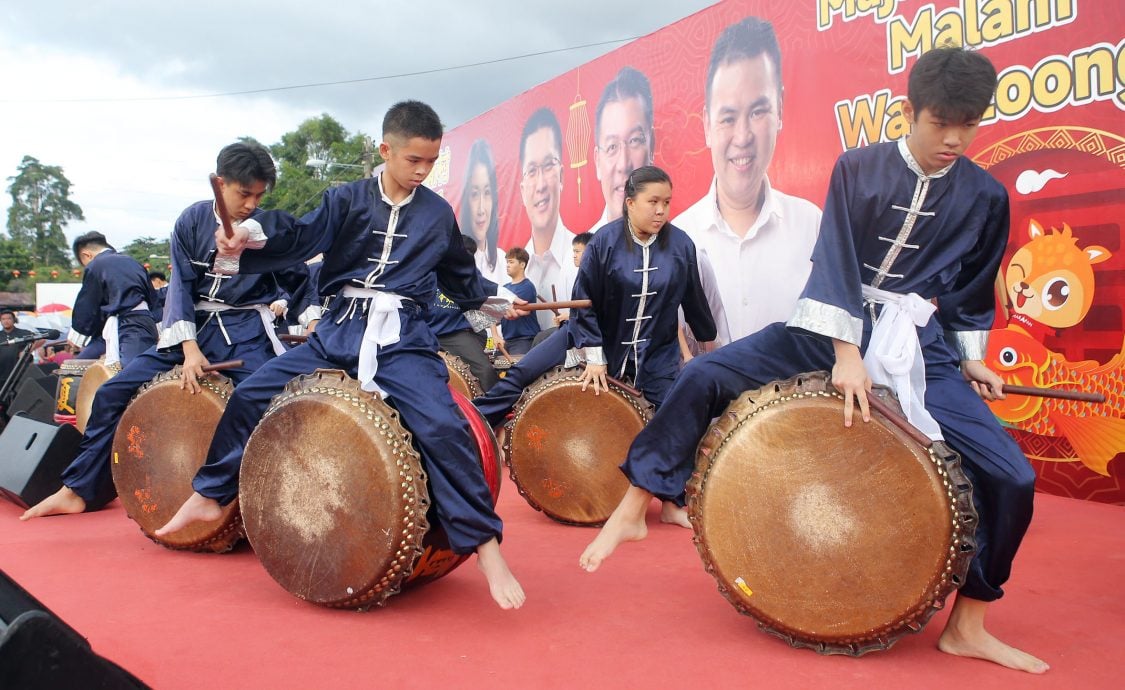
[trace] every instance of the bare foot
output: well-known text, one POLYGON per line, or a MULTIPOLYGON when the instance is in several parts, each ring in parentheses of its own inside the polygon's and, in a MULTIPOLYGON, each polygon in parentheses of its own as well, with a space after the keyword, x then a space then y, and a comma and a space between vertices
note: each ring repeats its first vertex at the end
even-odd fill
POLYGON ((502 609, 517 609, 521 607, 526 599, 523 589, 509 569, 501 553, 498 539, 494 538, 477 547, 477 565, 487 580, 492 597, 502 609))
POLYGON ((196 522, 202 522, 218 520, 222 515, 222 509, 218 502, 213 499, 204 497, 198 493, 193 493, 189 498, 179 509, 169 522, 154 532, 155 536, 165 536, 180 530, 187 526, 196 522))
POLYGON ((68 487, 64 486, 57 491, 24 512, 19 519, 25 521, 35 518, 53 515, 74 514, 85 512, 86 506, 85 500, 68 487))
POLYGON ((677 525, 688 529, 692 529, 686 508, 678 506, 674 501, 663 501, 661 515, 660 519, 662 523, 677 525))
POLYGON ((1049 665, 1037 658, 997 639, 984 628, 984 617, 989 603, 958 595, 946 627, 938 641, 938 648, 945 653, 959 656, 976 658, 996 663, 1009 668, 1036 674, 1043 674, 1049 669, 1049 665))
POLYGON ((588 572, 595 572, 603 561, 611 555, 618 545, 626 541, 638 541, 647 537, 647 527, 645 517, 648 505, 653 497, 650 493, 636 486, 630 486, 626 494, 593 541, 589 544, 581 555, 579 563, 580 567, 588 572))

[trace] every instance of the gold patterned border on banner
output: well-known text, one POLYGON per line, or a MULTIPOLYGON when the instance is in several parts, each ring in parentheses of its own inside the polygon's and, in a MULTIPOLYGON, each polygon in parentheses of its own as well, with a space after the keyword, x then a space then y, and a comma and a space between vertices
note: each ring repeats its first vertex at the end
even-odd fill
POLYGON ((985 170, 1015 155, 1040 150, 1075 150, 1099 157, 1104 157, 1108 162, 1125 170, 1125 138, 1113 133, 1086 127, 1064 125, 1036 129, 1014 134, 988 147, 973 157, 974 161, 985 170))

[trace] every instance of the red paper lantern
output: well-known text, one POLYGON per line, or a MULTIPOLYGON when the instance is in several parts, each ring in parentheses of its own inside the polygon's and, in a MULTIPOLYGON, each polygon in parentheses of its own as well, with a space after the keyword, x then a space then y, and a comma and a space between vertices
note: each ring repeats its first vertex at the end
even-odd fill
POLYGON ((52 270, 50 275, 53 279, 58 277, 59 275, 59 271, 57 270, 52 270))
POLYGON ((81 275, 81 269, 73 269, 72 274, 73 276, 77 277, 81 275))
POLYGON ((21 276, 21 271, 19 270, 12 270, 12 275, 17 278, 21 276))
POLYGON ((36 277, 37 274, 35 270, 29 270, 28 272, 28 276, 31 277, 36 277))
POLYGON ((172 269, 172 265, 169 263, 168 265, 167 263, 166 269, 170 271, 172 269))
POLYGON ((151 264, 147 262, 146 261, 143 265, 143 267, 147 270, 149 270, 151 268, 151 264))

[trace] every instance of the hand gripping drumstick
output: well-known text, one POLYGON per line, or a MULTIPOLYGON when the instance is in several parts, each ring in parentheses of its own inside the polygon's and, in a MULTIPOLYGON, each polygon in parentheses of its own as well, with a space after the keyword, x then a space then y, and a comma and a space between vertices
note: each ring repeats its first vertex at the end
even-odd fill
MULTIPOLYGON (((215 208, 227 239, 232 239, 234 235, 231 218, 223 197, 220 179, 216 173, 210 173, 209 178, 215 201, 215 208)), ((217 273, 232 274, 237 274, 239 269, 239 255, 230 256, 217 253, 213 267, 217 273)))

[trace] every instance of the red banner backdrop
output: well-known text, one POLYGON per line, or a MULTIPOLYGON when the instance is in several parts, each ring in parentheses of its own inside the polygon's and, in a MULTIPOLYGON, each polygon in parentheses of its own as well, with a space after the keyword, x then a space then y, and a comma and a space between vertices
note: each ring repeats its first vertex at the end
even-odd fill
POLYGON ((899 138, 908 132, 901 110, 909 68, 923 51, 950 42, 979 49, 992 60, 1001 75, 998 93, 969 155, 1008 187, 1012 204, 1011 247, 997 279, 998 311, 988 363, 1013 383, 1084 388, 1107 393, 1108 404, 1058 403, 1013 396, 993 409, 1037 467, 1040 489, 1064 495, 1125 504, 1125 365, 1122 308, 1125 298, 1125 259, 1121 221, 1125 214, 1125 4, 1087 0, 811 0, 802 2, 727 0, 656 32, 515 97, 446 134, 441 159, 427 183, 451 201, 466 233, 472 222, 461 209, 471 148, 478 139, 488 143, 495 165, 500 248, 526 245, 532 232, 521 191, 521 131, 534 111, 549 108, 562 128, 560 216, 567 229, 579 233, 597 226, 607 205, 596 170, 596 116, 602 91, 627 65, 646 75, 651 87, 654 114, 653 133, 644 142, 655 164, 668 171, 674 182, 673 217, 706 195, 715 174, 702 123, 710 50, 722 30, 750 15, 772 22, 781 48, 784 95, 777 146, 767 174, 773 187, 821 205, 833 163, 843 149, 899 138))

